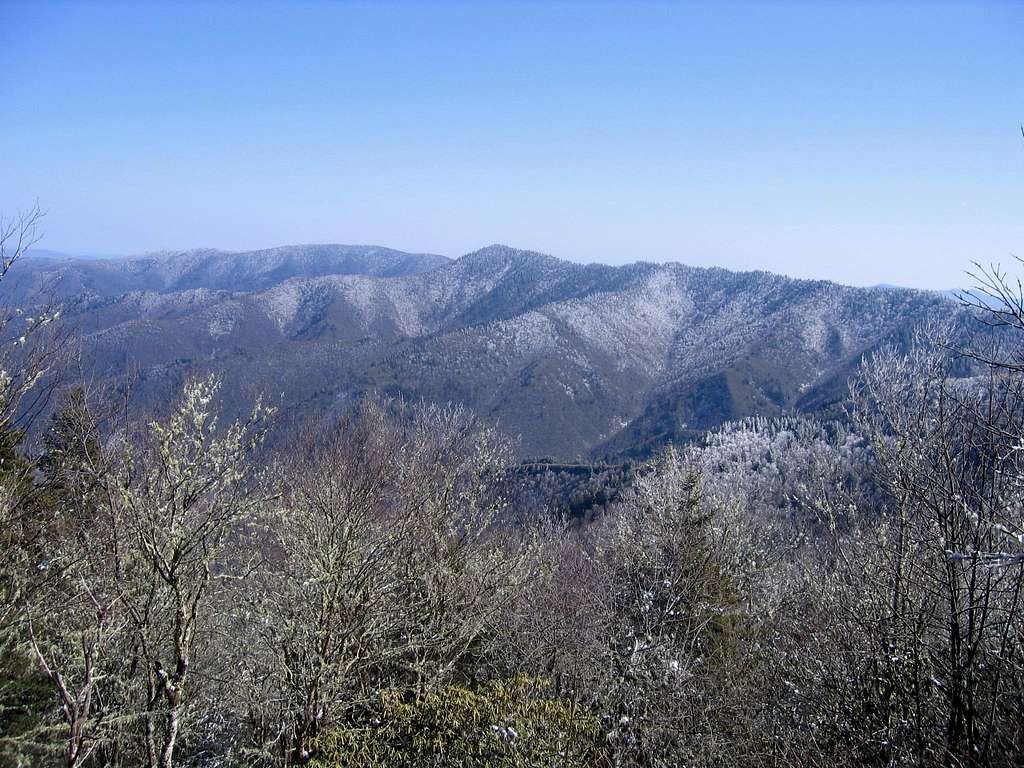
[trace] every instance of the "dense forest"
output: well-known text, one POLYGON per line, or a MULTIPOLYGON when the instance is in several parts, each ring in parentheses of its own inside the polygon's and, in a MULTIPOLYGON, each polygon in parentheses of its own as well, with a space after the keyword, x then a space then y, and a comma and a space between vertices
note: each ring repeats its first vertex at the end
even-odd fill
MULTIPOLYGON (((193 379, 159 416, 137 411, 129 382, 96 384, 80 374, 74 338, 56 308, 30 314, 8 306, 0 314, 0 766, 460 766, 1010 766, 1024 753, 1024 365, 1015 345, 1024 339, 1024 299, 1000 270, 988 270, 975 304, 984 345, 939 322, 924 323, 907 344, 868 355, 853 378, 841 419, 791 415, 731 422, 686 445, 667 446, 651 460, 616 466, 522 465, 508 436, 464 408, 369 397, 339 417, 308 420, 279 438, 276 410, 257 398, 242 419, 221 418, 218 376, 193 379)), ((2 227, 2 279, 33 240, 34 213, 2 227)))

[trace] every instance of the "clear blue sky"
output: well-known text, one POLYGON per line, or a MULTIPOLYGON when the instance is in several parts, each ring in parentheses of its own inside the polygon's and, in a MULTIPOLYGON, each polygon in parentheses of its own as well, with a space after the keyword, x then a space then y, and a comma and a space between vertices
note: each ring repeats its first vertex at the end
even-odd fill
POLYGON ((304 242, 373 243, 456 256, 494 241, 583 261, 675 260, 868 284, 882 282, 925 287, 959 286, 970 260, 1005 261, 1024 248, 1024 2, 670 3, 418 3, 0 2, 0 210, 10 211, 38 199, 49 210, 44 247, 57 250, 115 253, 204 246, 238 249, 304 242))

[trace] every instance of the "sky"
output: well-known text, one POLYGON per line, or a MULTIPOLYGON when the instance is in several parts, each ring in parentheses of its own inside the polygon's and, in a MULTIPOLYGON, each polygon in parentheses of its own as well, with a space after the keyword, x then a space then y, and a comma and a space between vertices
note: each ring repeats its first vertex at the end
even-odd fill
POLYGON ((862 285, 881 283, 930 288, 963 287, 971 261, 1006 263, 1024 251, 1024 2, 548 2, 89 2, 0 1, 0 209, 9 214, 38 201, 46 211, 44 248, 75 253, 131 254, 154 250, 214 247, 234 250, 317 242, 374 244, 455 257, 497 241, 581 262, 671 261, 744 270, 759 269, 862 285))

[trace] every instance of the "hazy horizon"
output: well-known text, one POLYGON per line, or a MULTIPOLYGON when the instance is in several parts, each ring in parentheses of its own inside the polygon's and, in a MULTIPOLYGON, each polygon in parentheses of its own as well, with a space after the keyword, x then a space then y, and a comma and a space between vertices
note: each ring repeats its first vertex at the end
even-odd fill
MULTIPOLYGON (((385 243, 325 243, 300 243, 278 244, 250 249, 229 249, 212 246, 200 246, 192 248, 167 248, 125 253, 101 253, 70 250, 59 250, 42 247, 34 247, 25 252, 26 257, 65 258, 88 260, 110 260, 143 258, 155 255, 185 253, 195 251, 215 251, 227 254, 254 252, 294 247, 368 247, 394 250, 406 253, 440 256, 453 261, 489 247, 499 246, 553 257, 557 259, 581 264, 606 263, 592 260, 581 260, 569 259, 539 248, 526 247, 513 243, 488 243, 460 254, 446 254, 414 249, 410 251, 394 248, 385 243)), ((961 282, 950 286, 912 286, 881 282, 872 282, 867 279, 856 283, 847 283, 829 278, 801 277, 777 270, 757 268, 746 269, 723 267, 732 271, 762 271, 802 280, 824 280, 855 287, 882 288, 907 288, 945 293, 975 289, 974 281, 968 275, 968 269, 963 270, 961 282)), ((615 263, 610 266, 620 266, 641 261, 665 264, 672 263, 697 267, 721 267, 717 264, 709 265, 691 263, 677 259, 661 260, 638 258, 630 262, 615 263)))
POLYGON ((1007 3, 714 4, 498 3, 278 3, 228 4, 25 3, 0 1, 0 97, 9 110, 0 142, 4 163, 0 210, 10 213, 37 200, 48 211, 42 248, 54 251, 121 254, 199 247, 246 250, 296 243, 368 243, 456 257, 488 243, 503 242, 580 262, 672 261, 739 270, 762 270, 858 285, 883 283, 932 289, 956 288, 972 262, 1007 262, 1024 244, 1020 206, 1024 143, 1021 137, 1024 5, 1007 3))

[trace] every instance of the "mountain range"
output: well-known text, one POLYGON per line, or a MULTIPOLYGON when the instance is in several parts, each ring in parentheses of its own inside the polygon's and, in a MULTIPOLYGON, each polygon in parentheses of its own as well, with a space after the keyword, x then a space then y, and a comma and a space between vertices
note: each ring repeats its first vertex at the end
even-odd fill
POLYGON ((121 259, 73 259, 42 256, 21 261, 0 287, 0 301, 23 306, 49 299, 61 303, 99 377, 133 374, 136 397, 149 408, 165 402, 188 376, 213 371, 222 372, 228 409, 237 413, 260 392, 278 404, 287 418, 340 410, 369 393, 465 404, 517 438, 520 457, 570 460, 645 456, 662 443, 689 439, 724 422, 745 416, 791 413, 835 414, 861 357, 885 344, 905 342, 919 322, 963 311, 942 294, 902 289, 854 288, 823 281, 798 280, 774 274, 640 262, 622 266, 576 263, 496 244, 455 259, 370 246, 310 245, 237 253, 209 250, 160 253, 121 259))

